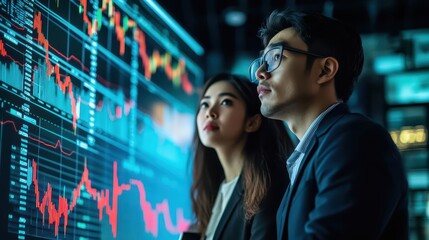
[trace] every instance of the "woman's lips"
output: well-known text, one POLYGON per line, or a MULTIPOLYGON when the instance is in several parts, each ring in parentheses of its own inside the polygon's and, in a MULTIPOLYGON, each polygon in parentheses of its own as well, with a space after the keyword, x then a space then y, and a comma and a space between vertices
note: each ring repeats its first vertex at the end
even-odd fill
POLYGON ((213 131, 218 129, 220 128, 216 125, 212 123, 209 123, 205 125, 204 130, 207 131, 213 131))

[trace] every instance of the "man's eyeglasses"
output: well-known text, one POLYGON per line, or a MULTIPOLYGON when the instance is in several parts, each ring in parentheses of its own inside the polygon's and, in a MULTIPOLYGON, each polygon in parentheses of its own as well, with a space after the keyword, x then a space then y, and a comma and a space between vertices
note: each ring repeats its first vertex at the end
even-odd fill
POLYGON ((249 67, 250 81, 254 83, 258 83, 259 82, 256 76, 256 72, 262 64, 264 65, 265 71, 269 73, 277 69, 279 66, 283 57, 283 50, 287 50, 291 52, 298 53, 318 58, 324 58, 325 56, 320 55, 309 52, 291 47, 281 44, 276 44, 271 47, 268 51, 263 54, 263 56, 254 60, 249 67))

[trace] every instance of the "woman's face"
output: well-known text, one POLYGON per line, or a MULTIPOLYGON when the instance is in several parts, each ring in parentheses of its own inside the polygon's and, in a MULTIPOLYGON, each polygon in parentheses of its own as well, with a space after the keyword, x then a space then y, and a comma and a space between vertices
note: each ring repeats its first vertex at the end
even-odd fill
POLYGON ((236 144, 244 142, 246 139, 247 135, 245 131, 246 115, 246 104, 232 84, 226 81, 218 81, 210 86, 205 93, 200 103, 199 111, 197 115, 197 126, 200 139, 204 146, 213 148, 232 147, 236 144))

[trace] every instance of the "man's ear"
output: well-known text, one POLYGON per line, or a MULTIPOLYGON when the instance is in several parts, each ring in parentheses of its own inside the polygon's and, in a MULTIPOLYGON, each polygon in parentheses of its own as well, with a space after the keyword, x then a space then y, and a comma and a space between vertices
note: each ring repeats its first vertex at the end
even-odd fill
POLYGON ((321 69, 321 73, 319 74, 319 78, 317 82, 317 83, 322 84, 328 82, 334 78, 337 72, 339 67, 339 63, 338 62, 335 58, 331 57, 327 57, 327 58, 322 59, 320 63, 321 69))
POLYGON ((262 122, 262 118, 261 114, 255 114, 255 115, 247 119, 246 122, 245 130, 247 133, 251 133, 257 131, 259 128, 262 122))

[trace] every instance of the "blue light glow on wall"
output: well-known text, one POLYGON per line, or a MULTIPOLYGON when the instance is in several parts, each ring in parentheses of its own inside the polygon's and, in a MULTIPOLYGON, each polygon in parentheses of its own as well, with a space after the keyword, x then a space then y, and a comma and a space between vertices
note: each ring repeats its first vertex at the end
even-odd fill
POLYGON ((385 97, 388 104, 403 104, 422 103, 429 102, 429 72, 425 71, 421 72, 416 72, 402 73, 394 75, 386 76, 385 82, 386 86, 386 92, 385 97))

